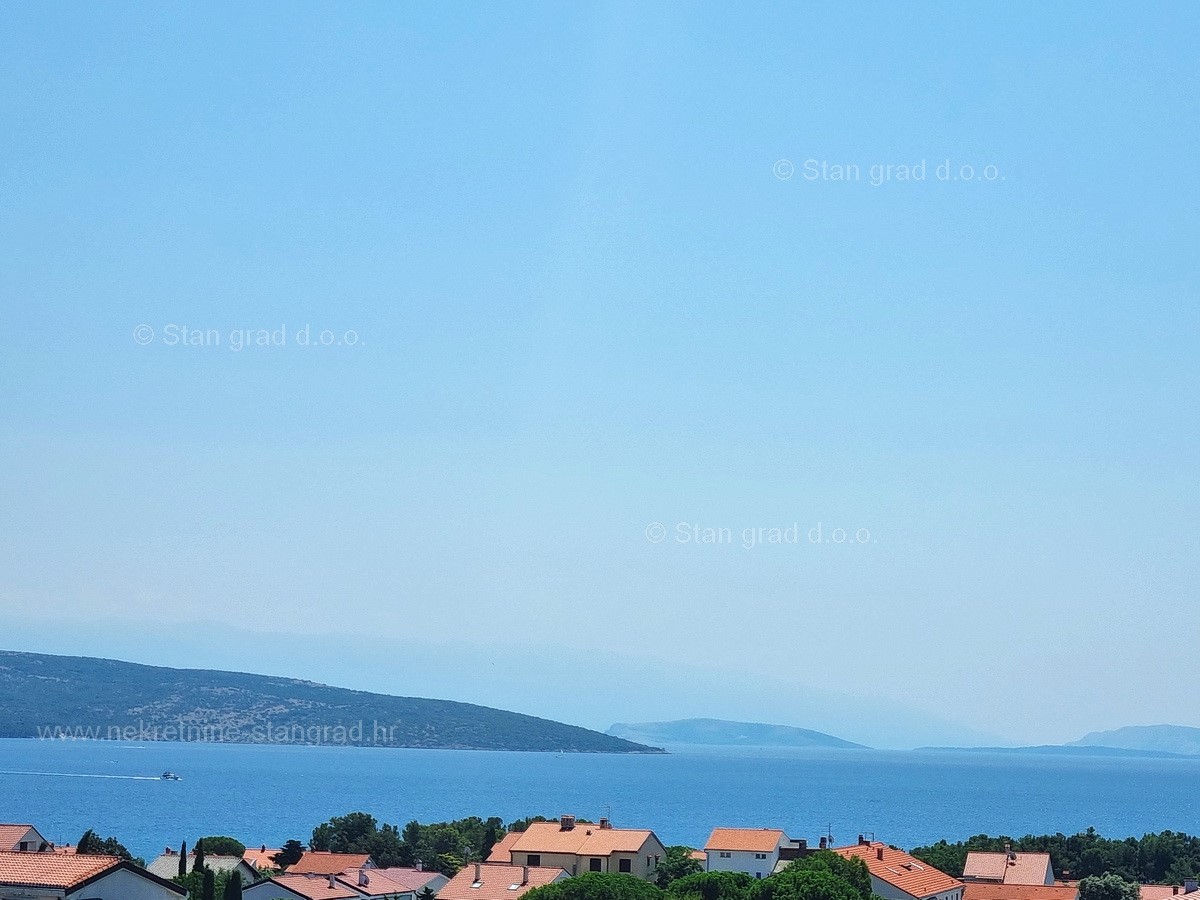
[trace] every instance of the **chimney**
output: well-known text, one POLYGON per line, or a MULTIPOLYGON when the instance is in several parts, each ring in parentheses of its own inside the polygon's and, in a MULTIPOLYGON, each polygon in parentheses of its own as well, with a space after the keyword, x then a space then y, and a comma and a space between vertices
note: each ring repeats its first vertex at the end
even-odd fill
POLYGON ((365 887, 369 885, 369 878, 365 869, 359 869, 358 876, 358 885, 361 887, 365 887))
POLYGON ((823 850, 828 849, 828 841, 827 837, 821 837, 819 841, 819 849, 823 850))
POLYGON ((481 872, 481 864, 478 862, 474 864, 475 873, 474 871, 474 880, 477 884, 482 881, 481 872))
POLYGON ((1172 894, 1173 896, 1178 895, 1179 891, 1179 886, 1177 885, 1173 885, 1172 888, 1172 894))
POLYGON ((328 877, 328 885, 330 889, 336 889, 337 885, 335 875, 334 873, 330 873, 328 877))
POLYGON ((521 885, 526 885, 529 881, 529 865, 522 865, 522 876, 521 885))
POLYGON ((576 817, 573 815, 562 815, 560 819, 560 830, 565 831, 573 830, 576 823, 576 817))
POLYGON ((267 848, 266 847, 264 843, 261 847, 260 852, 265 853, 267 848))
POLYGON ((601 817, 599 820, 599 828, 602 830, 611 829, 611 825, 609 819, 606 817, 601 817))
POLYGON ((859 834, 857 839, 858 845, 867 845, 868 843, 863 834, 859 834))
POLYGON ((419 872, 423 871, 423 862, 419 860, 415 864, 415 869, 419 872))
POLYGON ((883 861, 884 857, 884 848, 881 846, 876 848, 876 857, 878 861, 883 861))

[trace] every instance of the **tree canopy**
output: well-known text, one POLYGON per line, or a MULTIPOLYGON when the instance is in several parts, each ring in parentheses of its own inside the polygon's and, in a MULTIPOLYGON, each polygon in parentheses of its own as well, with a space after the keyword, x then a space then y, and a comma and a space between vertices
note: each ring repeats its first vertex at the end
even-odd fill
POLYGON ((956 877, 961 876, 967 853, 971 851, 1003 852, 1007 843, 1016 852, 1049 852, 1056 877, 1082 879, 1092 875, 1115 874, 1127 880, 1143 883, 1179 883, 1200 874, 1200 838, 1179 832, 1148 833, 1140 838, 1109 839, 1090 828, 1086 831, 1071 835, 1058 834, 1020 837, 977 835, 965 841, 952 843, 943 840, 931 845, 912 849, 912 855, 956 877))
POLYGON ((230 856, 241 857, 245 851, 245 845, 234 838, 226 836, 204 836, 197 841, 198 846, 202 841, 204 850, 207 854, 217 856, 230 856))
POLYGON ((419 863, 425 869, 452 876, 466 863, 485 859, 492 847, 505 833, 503 822, 498 816, 485 819, 470 817, 456 821, 426 824, 411 820, 401 831, 397 826, 379 822, 368 813, 355 812, 333 818, 314 829, 310 849, 369 854, 380 866, 413 866, 419 863))
POLYGON ((1139 900, 1140 894, 1140 886, 1136 883, 1130 882, 1115 874, 1087 876, 1078 882, 1078 894, 1079 900, 1139 900))

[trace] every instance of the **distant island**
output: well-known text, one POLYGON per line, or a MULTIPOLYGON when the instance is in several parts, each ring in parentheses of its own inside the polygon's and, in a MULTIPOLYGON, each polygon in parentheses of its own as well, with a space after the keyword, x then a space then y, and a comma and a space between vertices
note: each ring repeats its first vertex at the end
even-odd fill
POLYGON ((617 723, 608 729, 607 734, 633 741, 662 745, 678 744, 683 745, 766 747, 813 747, 847 749, 867 749, 863 746, 822 732, 792 726, 742 722, 703 718, 661 722, 637 723, 617 723))
POLYGON ((1020 754, 1043 754, 1068 756, 1157 757, 1163 758, 1200 756, 1200 728, 1174 725, 1156 725, 1152 726, 1128 726, 1110 731, 1092 732, 1077 740, 1063 744, 1013 747, 925 747, 917 749, 931 751, 951 751, 1020 754))
POLYGON ((246 743, 315 744, 411 748, 623 753, 659 753, 663 750, 595 731, 545 719, 462 702, 395 696, 345 689, 295 679, 222 671, 157 667, 103 659, 0 651, 0 738, 88 739, 246 743))
POLYGON ((1071 742, 1068 746, 1095 746, 1151 752, 1160 752, 1181 755, 1200 755, 1200 728, 1174 725, 1155 725, 1151 726, 1128 726, 1113 730, 1089 733, 1077 741, 1071 742))

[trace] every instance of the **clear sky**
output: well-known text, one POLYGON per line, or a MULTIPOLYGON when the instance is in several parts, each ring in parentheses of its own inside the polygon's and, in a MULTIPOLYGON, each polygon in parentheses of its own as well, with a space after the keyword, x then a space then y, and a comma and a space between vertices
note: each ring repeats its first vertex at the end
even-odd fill
POLYGON ((0 12, 0 604, 0 646, 278 672, 354 686, 484 702, 588 725, 708 714, 821 728, 876 743, 1070 740, 1091 729, 1163 722, 1199 726, 1189 662, 1199 644, 1198 460, 1200 5, 1179 4, 426 4, 5 4, 0 12))

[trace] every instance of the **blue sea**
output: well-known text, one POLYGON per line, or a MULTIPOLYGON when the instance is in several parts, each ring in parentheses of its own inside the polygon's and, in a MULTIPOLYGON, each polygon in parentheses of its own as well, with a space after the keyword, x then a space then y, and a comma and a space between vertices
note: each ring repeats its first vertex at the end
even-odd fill
POLYGON ((410 750, 371 748, 15 740, 0 740, 0 822, 33 822, 50 840, 75 843, 87 827, 118 838, 135 854, 148 857, 206 834, 231 834, 249 845, 276 845, 291 837, 306 841, 315 825, 335 815, 361 809, 394 824, 494 815, 508 821, 528 815, 572 813, 593 820, 606 814, 619 826, 650 827, 668 844, 701 845, 712 826, 777 826, 811 841, 830 831, 837 843, 852 842, 861 832, 904 847, 976 834, 1074 832, 1092 826, 1112 837, 1169 829, 1200 833, 1200 759, 1117 758, 918 751, 680 751, 661 756, 410 750), (181 774, 181 782, 158 780, 164 769, 181 774))

